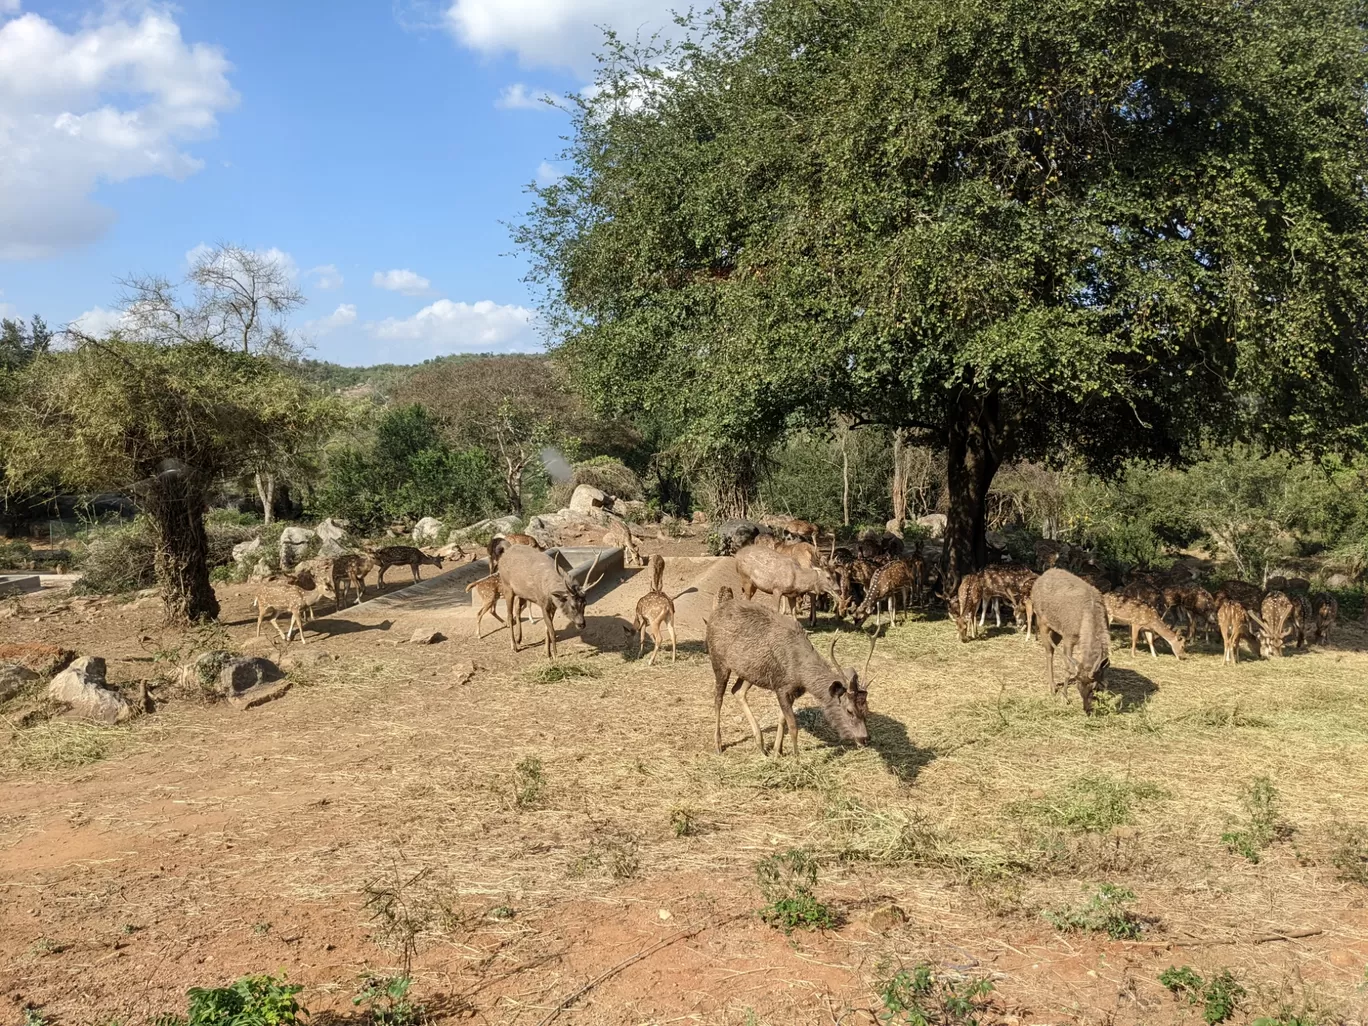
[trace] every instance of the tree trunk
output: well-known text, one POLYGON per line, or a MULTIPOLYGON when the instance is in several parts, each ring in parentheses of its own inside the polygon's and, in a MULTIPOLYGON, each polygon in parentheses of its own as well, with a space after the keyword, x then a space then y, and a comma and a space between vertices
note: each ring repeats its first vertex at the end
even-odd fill
POLYGON ((848 442, 849 434, 847 430, 842 436, 841 446, 842 450, 843 517, 843 526, 850 526, 850 492, 849 469, 848 442))
POLYGON ((276 480, 274 474, 270 472, 256 472, 255 477, 255 482, 259 498, 263 507, 263 525, 272 525, 274 518, 274 509, 276 485, 276 480))
POLYGON ((154 567, 165 607, 167 623, 184 624, 218 617, 219 605, 210 582, 208 560, 208 546, 204 523, 205 500, 204 489, 193 482, 170 481, 157 483, 143 503, 152 525, 155 543, 154 567))
POLYGON ((892 484, 892 503, 893 517, 901 526, 907 520, 907 493, 906 470, 904 463, 904 431, 900 428, 893 431, 892 452, 893 461, 892 484))
POLYGON ((993 478, 1001 462, 1001 408, 996 396, 973 395, 961 401, 957 415, 948 426, 947 481, 949 501, 943 559, 943 576, 946 597, 954 593, 963 575, 983 569, 987 562, 986 527, 987 499, 993 478))
POLYGON ((521 518, 523 511, 523 506, 521 490, 521 480, 523 468, 523 463, 511 460, 506 460, 505 486, 507 499, 512 513, 521 518))

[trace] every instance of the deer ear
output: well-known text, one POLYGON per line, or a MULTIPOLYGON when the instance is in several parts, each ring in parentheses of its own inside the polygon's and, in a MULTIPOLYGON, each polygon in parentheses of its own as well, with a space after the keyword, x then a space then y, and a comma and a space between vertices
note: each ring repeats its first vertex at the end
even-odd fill
POLYGON ((830 698, 837 699, 841 697, 847 692, 846 685, 841 681, 837 680, 830 683, 828 691, 830 698))

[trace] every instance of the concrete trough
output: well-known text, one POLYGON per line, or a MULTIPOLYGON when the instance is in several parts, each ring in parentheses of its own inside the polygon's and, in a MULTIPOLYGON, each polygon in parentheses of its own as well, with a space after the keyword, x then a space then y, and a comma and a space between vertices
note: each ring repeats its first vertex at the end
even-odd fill
POLYGON ((40 577, 36 575, 0 575, 0 599, 40 591, 42 586, 40 577))

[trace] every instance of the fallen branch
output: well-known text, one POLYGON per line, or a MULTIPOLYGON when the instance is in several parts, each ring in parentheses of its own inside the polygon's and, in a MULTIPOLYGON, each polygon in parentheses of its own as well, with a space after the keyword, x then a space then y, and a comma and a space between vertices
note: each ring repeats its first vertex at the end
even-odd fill
POLYGON ((1324 932, 1320 929, 1310 929, 1306 930, 1282 932, 1265 935, 1253 939, 1252 943, 1256 944, 1305 938, 1319 935, 1324 932))
POLYGON ((626 968, 679 941, 693 937, 710 926, 723 924, 741 916, 733 916, 715 923, 706 922, 678 932, 663 939, 613 966, 562 1000, 542 1019, 538 1022, 537 1026, 547 1026, 557 1018, 559 1014, 600 984, 626 968))

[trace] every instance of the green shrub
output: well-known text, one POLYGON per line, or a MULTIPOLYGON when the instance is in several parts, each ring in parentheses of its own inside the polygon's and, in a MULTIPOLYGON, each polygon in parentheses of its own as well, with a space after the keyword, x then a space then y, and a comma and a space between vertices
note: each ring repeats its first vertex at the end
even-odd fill
POLYGON ((1072 931, 1103 932, 1113 939, 1129 940, 1138 938, 1143 930, 1142 921, 1127 907, 1135 901, 1135 894, 1128 889, 1105 883, 1082 907, 1064 908, 1046 912, 1044 918, 1060 929, 1072 931))
POLYGON ((1042 800, 1018 804, 1016 809, 1054 826, 1092 833, 1104 833, 1119 825, 1132 823, 1135 809, 1138 804, 1163 798, 1166 792, 1147 781, 1130 781, 1103 774, 1086 774, 1051 793, 1042 800))
POLYGON ((351 1001, 356 1008, 365 1005, 369 1022, 374 1026, 415 1026, 422 1021, 424 1008, 409 1001, 408 994, 412 986, 412 979, 406 975, 390 977, 364 977, 361 988, 351 1001))
POLYGON ((1256 865, 1260 860, 1262 851, 1275 841, 1290 836, 1291 828, 1279 821, 1277 813, 1277 791, 1268 776, 1260 776, 1252 780, 1240 798, 1246 813, 1246 820, 1242 823, 1233 824, 1231 829, 1221 835, 1221 839, 1232 853, 1238 853, 1256 865))
POLYGON ((885 1023, 906 1026, 977 1026, 980 1002, 996 988, 988 978, 958 979, 938 973, 924 962, 910 970, 901 970, 876 988, 884 1009, 879 1018, 885 1023))
POLYGON ((150 524, 145 518, 139 517, 131 521, 116 523, 92 528, 84 535, 84 545, 76 557, 76 569, 83 575, 79 590, 97 594, 119 594, 150 587, 155 584, 154 556, 155 547, 150 524))
POLYGON ((1203 1019, 1210 1026, 1227 1021, 1234 1013, 1239 1003, 1246 993, 1229 969, 1223 969, 1207 982, 1189 966, 1177 967, 1171 966, 1159 975, 1159 981, 1178 998, 1186 997, 1189 1004, 1203 1003, 1203 1019))
POLYGON ((157 1026, 297 1026, 308 1013, 295 997, 303 988, 299 985, 287 984, 283 973, 279 978, 272 975, 252 975, 241 978, 229 986, 220 988, 192 988, 188 991, 189 1005, 188 1017, 164 1016, 157 1021, 157 1026))
POLYGON ((756 878, 766 903, 760 912, 762 920, 788 934, 795 929, 825 929, 833 927, 836 921, 830 909, 814 897, 813 892, 818 876, 818 866, 814 856, 802 849, 791 850, 767 857, 756 865, 756 878))

